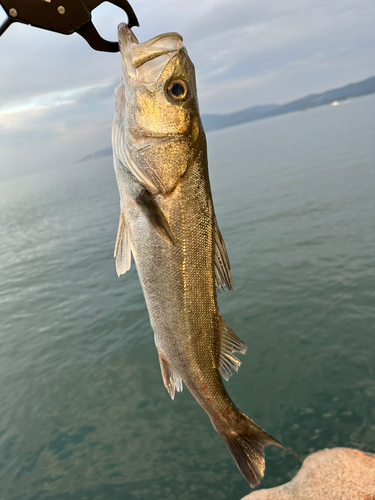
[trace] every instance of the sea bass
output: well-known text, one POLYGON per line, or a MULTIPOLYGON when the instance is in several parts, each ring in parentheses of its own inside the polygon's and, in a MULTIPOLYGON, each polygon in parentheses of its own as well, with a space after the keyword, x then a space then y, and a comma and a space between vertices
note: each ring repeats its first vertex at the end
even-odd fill
POLYGON ((165 33, 140 44, 127 24, 121 23, 118 29, 122 66, 121 80, 115 91, 116 105, 112 135, 114 163, 121 204, 120 220, 115 248, 117 275, 125 274, 130 267, 133 255, 144 294, 157 347, 164 384, 173 400, 176 391, 182 391, 183 382, 208 415, 214 427, 224 440, 233 456, 240 471, 252 487, 256 486, 265 473, 264 447, 271 444, 283 447, 279 442, 259 427, 235 406, 224 387, 221 377, 228 380, 233 370, 237 371, 240 363, 233 352, 245 353, 247 347, 231 330, 219 312, 216 296, 217 289, 225 287, 232 289, 229 260, 223 239, 218 227, 213 206, 208 171, 206 140, 199 112, 194 67, 183 44, 182 37, 176 33, 165 33))

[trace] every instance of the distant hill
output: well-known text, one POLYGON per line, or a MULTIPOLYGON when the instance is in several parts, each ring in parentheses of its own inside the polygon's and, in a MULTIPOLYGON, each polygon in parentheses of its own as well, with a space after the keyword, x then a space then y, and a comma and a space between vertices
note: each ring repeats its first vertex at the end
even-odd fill
POLYGON ((276 111, 280 106, 276 104, 272 104, 268 105, 256 106, 247 109, 229 114, 210 114, 202 115, 203 124, 206 132, 220 129, 242 124, 251 121, 257 120, 269 115, 272 116, 272 113, 276 111))
POLYGON ((75 162, 76 164, 84 162, 89 161, 100 159, 112 155, 112 147, 102 150, 96 152, 85 156, 75 162))
MULTIPOLYGON (((359 82, 350 84, 343 87, 327 91, 320 94, 312 94, 303 98, 281 105, 275 104, 256 106, 240 111, 228 114, 210 114, 202 115, 203 124, 206 132, 217 130, 234 126, 257 120, 271 117, 296 111, 306 110, 315 107, 329 104, 335 101, 343 101, 351 98, 358 97, 375 93, 375 76, 359 82)), ((78 163, 94 160, 112 155, 112 147, 90 154, 75 162, 78 163)))
POLYGON ((211 131, 229 127, 240 124, 283 114, 307 109, 331 103, 334 101, 342 101, 347 99, 375 93, 375 76, 359 82, 351 84, 319 94, 312 94, 301 99, 293 101, 283 105, 256 106, 234 113, 222 115, 202 115, 202 120, 206 131, 211 131))

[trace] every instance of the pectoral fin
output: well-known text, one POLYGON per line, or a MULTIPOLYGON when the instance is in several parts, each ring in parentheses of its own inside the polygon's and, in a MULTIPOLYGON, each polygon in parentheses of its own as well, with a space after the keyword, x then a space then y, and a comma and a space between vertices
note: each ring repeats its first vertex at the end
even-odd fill
POLYGON ((131 244, 129 232, 127 227, 125 223, 124 217, 122 213, 120 213, 119 226, 115 245, 114 256, 116 260, 116 269, 118 276, 126 273, 130 269, 131 265, 131 244))
POLYGON ((165 359, 160 351, 158 351, 162 375, 164 384, 168 391, 173 401, 175 395, 175 391, 182 392, 183 388, 182 379, 174 371, 169 364, 165 359))
POLYGON ((137 199, 138 205, 140 205, 144 214, 154 227, 165 236, 174 244, 174 238, 168 222, 162 211, 153 197, 148 191, 144 189, 141 194, 137 199))
POLYGON ((215 281, 217 289, 224 288, 225 285, 229 290, 233 290, 230 269, 230 265, 228 256, 225 244, 220 231, 215 216, 214 221, 215 243, 215 281))
POLYGON ((232 370, 238 371, 238 369, 241 363, 237 357, 233 355, 234 352, 238 352, 242 354, 246 354, 247 347, 235 334, 229 327, 219 312, 219 320, 220 348, 220 359, 219 370, 224 379, 228 381, 232 374, 232 370))

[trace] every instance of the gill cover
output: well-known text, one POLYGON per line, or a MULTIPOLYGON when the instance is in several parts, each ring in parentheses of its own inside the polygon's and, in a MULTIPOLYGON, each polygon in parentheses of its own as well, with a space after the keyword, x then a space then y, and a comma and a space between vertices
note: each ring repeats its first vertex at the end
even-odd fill
POLYGON ((193 144, 201 128, 198 110, 194 67, 183 45, 181 36, 176 33, 168 33, 157 36, 143 43, 139 43, 132 31, 123 23, 119 25, 118 34, 122 65, 121 81, 115 91, 116 107, 113 130, 113 145, 114 155, 122 168, 128 169, 139 183, 152 194, 163 194, 172 192, 188 167, 193 144))

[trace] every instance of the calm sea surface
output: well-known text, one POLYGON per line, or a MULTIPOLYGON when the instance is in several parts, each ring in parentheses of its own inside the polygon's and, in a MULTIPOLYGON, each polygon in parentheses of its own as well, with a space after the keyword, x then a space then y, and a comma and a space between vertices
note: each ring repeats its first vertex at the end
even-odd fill
MULTIPOLYGON (((172 401, 163 385, 147 312, 135 268, 118 280, 112 255, 119 217, 119 202, 111 158, 0 183, 0 500, 237 500, 250 491, 208 418, 186 389, 172 401)), ((347 446, 375 452, 375 95, 333 107, 324 107, 287 115, 209 134, 210 173, 217 216, 231 260, 234 291, 219 294, 220 308, 229 325, 249 347, 240 370, 226 385, 233 399, 257 423, 303 456, 324 447, 347 446)), ((264 487, 275 486, 290 479, 300 467, 297 461, 282 450, 268 447, 264 487)))

